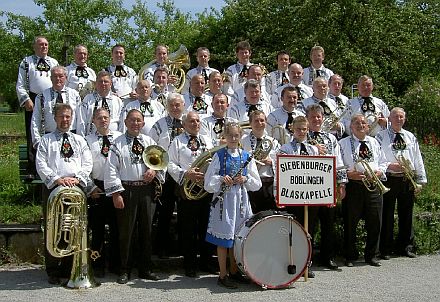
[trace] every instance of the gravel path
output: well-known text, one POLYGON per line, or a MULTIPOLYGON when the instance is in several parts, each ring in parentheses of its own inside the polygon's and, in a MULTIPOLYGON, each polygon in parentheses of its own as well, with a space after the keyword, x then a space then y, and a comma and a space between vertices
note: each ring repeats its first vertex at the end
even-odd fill
POLYGON ((40 266, 0 266, 0 301, 30 301, 34 302, 45 301, 133 301, 141 299, 141 301, 255 301, 418 301, 440 301, 440 255, 419 256, 415 259, 403 258, 393 258, 388 261, 382 261, 382 267, 372 267, 358 261, 353 268, 341 267, 340 271, 331 271, 318 267, 314 268, 317 277, 306 282, 301 278, 288 289, 276 290, 264 290, 253 284, 241 285, 239 289, 229 291, 216 285, 217 275, 203 275, 195 280, 184 276, 182 271, 174 271, 169 274, 159 273, 158 275, 166 279, 157 282, 133 279, 126 285, 120 285, 115 282, 116 276, 111 274, 100 280, 102 285, 96 288, 85 290, 69 290, 59 286, 53 286, 47 283, 45 271, 40 266))

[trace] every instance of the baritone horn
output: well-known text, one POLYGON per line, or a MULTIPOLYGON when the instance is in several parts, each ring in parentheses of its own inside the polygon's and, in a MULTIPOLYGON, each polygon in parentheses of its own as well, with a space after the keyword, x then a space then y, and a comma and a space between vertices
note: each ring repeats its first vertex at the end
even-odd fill
POLYGON ((385 187, 367 161, 363 159, 356 160, 356 164, 360 164, 361 167, 363 167, 364 171, 365 178, 361 179, 364 185, 368 191, 373 192, 377 189, 379 189, 380 194, 382 195, 386 193, 391 190, 389 188, 385 187))
MULTIPOLYGON (((156 171, 163 170, 167 167, 169 161, 169 157, 167 151, 162 147, 158 145, 153 145, 146 147, 142 155, 144 163, 148 168, 156 171)), ((155 190, 153 200, 159 202, 160 197, 162 194, 162 185, 158 179, 154 177, 154 186, 155 190)))
POLYGON ((89 262, 89 258, 95 259, 99 257, 98 251, 92 251, 89 257, 87 222, 87 210, 86 197, 83 191, 78 187, 73 187, 59 186, 52 191, 47 202, 46 233, 46 247, 49 253, 54 257, 59 258, 73 255, 73 263, 69 280, 65 287, 76 289, 83 289, 95 287, 101 285, 94 278, 92 269, 89 262))
MULTIPOLYGON (((185 196, 188 200, 197 200, 201 199, 206 196, 208 192, 204 190, 204 185, 203 181, 193 181, 186 177, 183 182, 183 192, 185 196)), ((213 155, 219 150, 225 147, 225 145, 220 145, 204 152, 191 164, 191 169, 198 169, 199 172, 205 173, 208 167, 212 160, 213 155)))

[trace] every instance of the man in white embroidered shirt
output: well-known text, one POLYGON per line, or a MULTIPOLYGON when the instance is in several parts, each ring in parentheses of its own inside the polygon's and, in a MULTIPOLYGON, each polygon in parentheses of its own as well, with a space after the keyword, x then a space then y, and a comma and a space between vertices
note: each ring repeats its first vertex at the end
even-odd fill
POLYGON ((137 257, 138 277, 143 279, 156 280, 160 279, 152 271, 151 255, 152 251, 151 229, 152 219, 155 209, 155 204, 152 199, 155 188, 154 181, 155 177, 160 183, 164 183, 164 171, 151 169, 147 167, 142 155, 147 146, 156 145, 152 138, 141 133, 144 123, 144 118, 141 112, 135 108, 127 113, 125 121, 127 129, 124 135, 119 136, 111 147, 111 151, 108 160, 108 164, 105 169, 104 186, 107 196, 112 196, 116 212, 117 223, 119 231, 120 261, 120 272, 117 281, 120 285, 129 282, 133 251, 130 250, 138 245, 134 251, 138 253, 137 257), (137 232, 138 242, 133 243, 135 233, 137 232))
MULTIPOLYGON (((62 103, 56 104, 54 109, 55 121, 57 126, 56 130, 43 136, 39 144, 36 156, 36 167, 39 175, 48 189, 43 188, 43 199, 44 203, 43 207, 44 217, 47 218, 47 213, 46 204, 50 191, 58 186, 64 186, 69 187, 78 186, 85 188, 89 180, 89 176, 92 169, 93 162, 91 153, 84 138, 70 132, 69 131, 72 120, 72 109, 70 105, 62 103)), ((71 257, 56 258, 52 256, 46 248, 45 251, 45 259, 46 271, 49 277, 48 281, 52 284, 60 284, 60 277, 68 277, 72 265, 72 261, 71 257)), ((47 236, 47 231, 44 235, 47 236)))

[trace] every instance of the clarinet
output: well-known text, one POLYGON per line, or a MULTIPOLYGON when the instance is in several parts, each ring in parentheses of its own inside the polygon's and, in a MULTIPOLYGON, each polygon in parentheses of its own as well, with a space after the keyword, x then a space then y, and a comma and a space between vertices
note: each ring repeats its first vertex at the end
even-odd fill
MULTIPOLYGON (((243 171, 254 157, 256 157, 260 156, 260 154, 264 152, 261 141, 260 143, 256 148, 255 150, 248 158, 243 164, 240 168, 232 177, 233 178, 234 178, 242 174, 243 171)), ((212 204, 213 208, 217 203, 217 202, 225 200, 224 199, 224 194, 232 187, 227 185, 223 185, 221 190, 219 194, 213 199, 212 204)))

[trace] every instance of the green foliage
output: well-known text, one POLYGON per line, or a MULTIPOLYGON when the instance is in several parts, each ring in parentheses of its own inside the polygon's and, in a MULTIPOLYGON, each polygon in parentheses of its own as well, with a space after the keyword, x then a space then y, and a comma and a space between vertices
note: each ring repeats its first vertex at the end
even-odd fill
POLYGON ((431 134, 436 134, 440 133, 440 125, 438 122, 440 119, 440 77, 436 76, 435 77, 427 76, 426 77, 422 77, 409 88, 406 93, 401 99, 401 105, 407 113, 407 127, 416 133, 417 133, 418 137, 423 138, 431 134))

